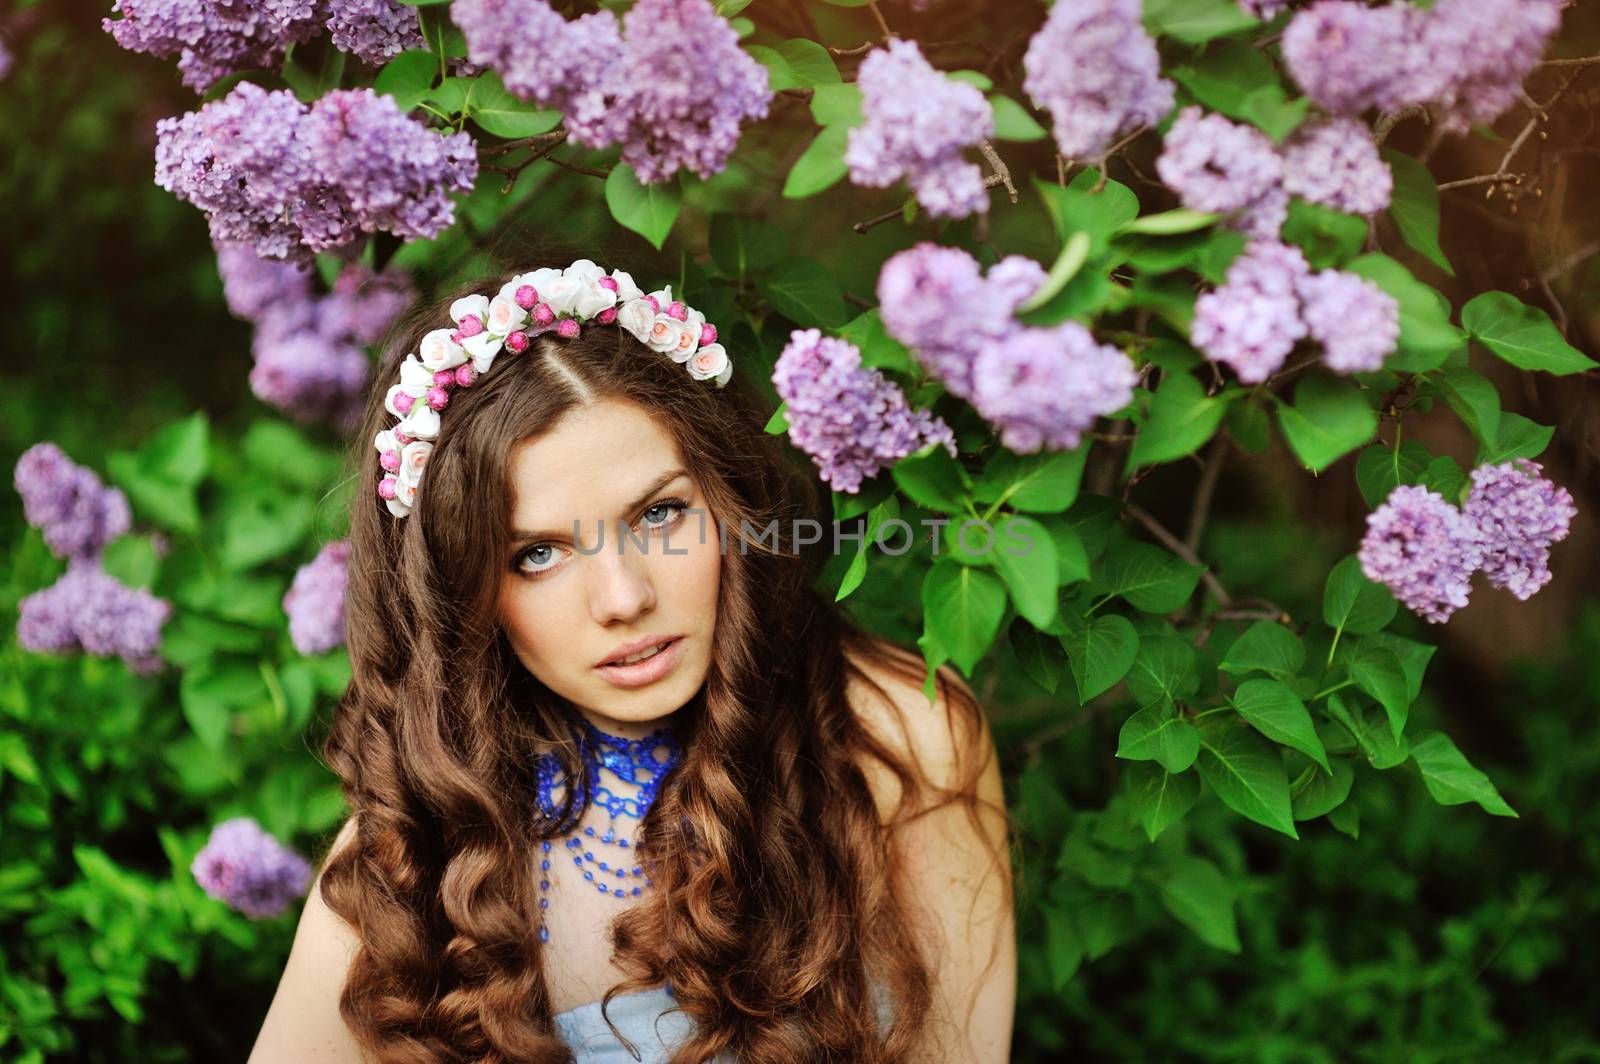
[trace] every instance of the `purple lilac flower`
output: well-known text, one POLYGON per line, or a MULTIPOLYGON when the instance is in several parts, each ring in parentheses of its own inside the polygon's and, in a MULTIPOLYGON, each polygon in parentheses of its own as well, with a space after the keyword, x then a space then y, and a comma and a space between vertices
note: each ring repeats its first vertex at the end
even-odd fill
POLYGON ((1303 278, 1299 285, 1302 315, 1311 336, 1325 347, 1325 365, 1339 373, 1370 372, 1380 369, 1386 357, 1394 351, 1399 337, 1399 308, 1396 300, 1371 281, 1352 273, 1329 269, 1303 278))
POLYGON ((1284 11, 1288 5, 1288 0, 1240 0, 1240 6, 1249 14, 1264 21, 1271 20, 1284 11))
POLYGON ((985 279, 976 260, 966 251, 923 242, 888 259, 876 284, 882 320, 889 334, 909 347, 920 363, 944 382, 946 389, 958 398, 971 399, 973 365, 983 347, 990 341, 1002 338, 1018 327, 1013 316, 1016 307, 1041 286, 1047 274, 1037 263, 1022 256, 1009 256, 994 265, 985 279))
POLYGON ((857 79, 862 94, 863 124, 850 130, 845 158, 852 182, 867 187, 887 187, 905 177, 926 212, 935 217, 962 217, 987 210, 988 200, 981 169, 961 153, 994 135, 993 110, 976 87, 947 78, 925 60, 914 41, 895 38, 883 49, 874 49, 861 64, 857 79))
POLYGON ((1444 623, 1456 609, 1466 606, 1471 588, 1471 577, 1480 560, 1471 523, 1440 495, 1419 485, 1399 485, 1367 519, 1368 527, 1357 554, 1363 571, 1370 580, 1386 585, 1402 604, 1432 623, 1444 623))
POLYGON ((1018 453, 1074 448, 1098 417, 1122 408, 1131 400, 1138 375, 1128 355, 1112 346, 1098 344, 1086 328, 1073 321, 1050 328, 1019 328, 1001 340, 988 342, 974 366, 974 408, 998 428, 1001 444, 1018 453))
POLYGON ((1430 56, 1420 42, 1425 11, 1403 2, 1375 8, 1347 0, 1321 0, 1295 15, 1286 28, 1280 45, 1284 60, 1294 80, 1322 109, 1337 115, 1356 115, 1374 106, 1388 111, 1416 101, 1418 74, 1431 63, 1446 63, 1444 56, 1430 56))
POLYGON ((288 44, 306 41, 317 34, 321 12, 315 0, 114 0, 113 11, 120 19, 103 18, 102 26, 124 49, 165 57, 177 56, 182 83, 198 93, 225 75, 248 69, 277 67, 288 44))
POLYGON ((1297 130, 1284 147, 1284 187, 1290 193, 1343 212, 1366 215, 1374 214, 1388 207, 1392 191, 1392 176, 1388 165, 1382 160, 1366 126, 1356 120, 1336 118, 1307 124, 1297 130))
POLYGON ((925 411, 911 409, 901 390, 878 370, 862 368, 859 350, 853 345, 815 330, 796 330, 775 364, 772 379, 779 396, 785 401, 790 441, 814 459, 822 479, 836 491, 858 493, 862 480, 931 442, 941 443, 954 458, 956 450, 950 427, 925 411))
POLYGON ((303 424, 325 419, 344 424, 358 408, 370 371, 366 355, 359 347, 307 330, 280 336, 269 330, 258 329, 253 346, 255 364, 248 377, 253 394, 303 424))
POLYGON ((1169 129, 1156 166, 1161 179, 1178 194, 1184 206, 1199 211, 1234 213, 1228 224, 1256 239, 1274 239, 1287 215, 1288 196, 1283 187, 1283 162, 1271 140, 1254 128, 1232 122, 1218 114, 1205 114, 1198 106, 1185 107, 1169 129))
POLYGON ((362 264, 354 264, 345 267, 336 280, 331 292, 316 303, 316 329, 321 335, 345 338, 363 346, 376 343, 416 296, 408 275, 391 267, 378 274, 362 264))
POLYGON ((326 21, 334 46, 341 50, 355 55, 364 62, 376 66, 382 65, 404 50, 426 46, 422 36, 416 7, 387 0, 328 0, 328 16, 326 21))
POLYGON ((54 585, 25 597, 19 604, 18 641, 25 649, 43 652, 82 651, 101 657, 119 656, 136 672, 153 672, 162 666, 156 652, 162 627, 171 614, 171 605, 141 589, 125 587, 91 561, 75 560, 54 585))
POLYGON ((434 236, 454 222, 451 191, 470 189, 478 171, 472 140, 464 133, 442 136, 403 115, 391 96, 378 96, 369 89, 333 91, 308 109, 285 90, 269 91, 243 81, 225 96, 179 118, 166 118, 157 123, 156 183, 206 212, 214 244, 249 244, 261 257, 309 262, 312 253, 344 245, 364 232, 389 231, 406 238, 434 236))
POLYGON ((250 246, 242 244, 216 245, 219 276, 223 284, 225 300, 232 314, 242 319, 257 321, 273 308, 311 303, 311 275, 308 269, 298 264, 260 257, 250 246))
POLYGON ((1541 464, 1526 458, 1478 467, 1471 472, 1472 487, 1463 508, 1464 518, 1475 530, 1483 568, 1492 586, 1509 590, 1520 600, 1527 600, 1553 578, 1548 565, 1550 546, 1566 538, 1577 510, 1571 493, 1539 475, 1541 464))
POLYGON ((238 817, 215 824, 207 843, 193 859, 191 871, 197 883, 212 897, 253 918, 274 917, 284 912, 292 901, 305 893, 311 877, 311 868, 306 860, 277 841, 250 818, 238 817))
POLYGON ((1096 158, 1118 138, 1141 126, 1155 124, 1171 109, 1174 99, 1173 83, 1159 77, 1159 57, 1154 43, 1141 24, 1141 0, 1056 0, 1043 27, 1033 37, 1023 59, 1025 74, 1024 89, 1039 108, 1051 112, 1055 139, 1060 153, 1069 158, 1096 158))
POLYGON ((296 649, 303 655, 319 654, 345 644, 345 594, 347 583, 347 565, 350 548, 348 541, 335 541, 325 545, 313 560, 298 570, 281 604, 289 620, 289 632, 296 649))
POLYGON ((14 470, 14 486, 23 499, 25 521, 41 530, 46 544, 56 556, 69 559, 95 559, 107 543, 128 531, 132 520, 127 498, 119 488, 104 486, 92 470, 73 463, 55 443, 43 442, 31 447, 20 456, 14 470))
POLYGON ((468 60, 496 69, 508 91, 519 97, 566 113, 568 128, 581 143, 594 145, 598 137, 593 123, 607 108, 607 97, 616 97, 615 74, 621 63, 623 47, 620 24, 610 11, 593 12, 569 23, 544 0, 452 0, 450 18, 461 29, 466 40, 468 60))
POLYGON ((1223 285, 1197 299, 1189 339, 1208 359, 1229 364, 1243 383, 1260 383, 1278 369, 1296 342, 1307 334, 1307 326, 1301 315, 1299 289, 1309 275, 1309 267, 1299 248, 1271 241, 1253 241, 1230 266, 1223 285))
POLYGON ((1490 123, 1515 102, 1524 79, 1540 59, 1561 21, 1562 0, 1440 0, 1421 20, 1420 50, 1432 60, 1419 67, 1411 89, 1412 102, 1430 101, 1433 115, 1447 131, 1463 132, 1476 123, 1490 123))

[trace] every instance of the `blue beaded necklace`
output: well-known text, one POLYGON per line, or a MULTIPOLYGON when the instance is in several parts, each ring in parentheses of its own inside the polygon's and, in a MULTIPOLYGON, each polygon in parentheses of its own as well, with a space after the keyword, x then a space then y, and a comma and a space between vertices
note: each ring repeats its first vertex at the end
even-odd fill
MULTIPOLYGON (((652 881, 641 866, 629 859, 635 843, 616 829, 619 816, 642 821, 667 775, 680 761, 682 752, 671 727, 667 725, 635 741, 603 732, 580 716, 579 755, 585 767, 586 793, 572 806, 577 816, 592 803, 606 810, 612 823, 601 834, 592 826, 584 826, 582 832, 592 843, 573 835, 566 838, 564 846, 586 881, 594 884, 599 893, 622 899, 639 896, 652 881), (623 781, 640 787, 634 796, 619 795, 599 781, 602 766, 623 781), (615 846, 622 853, 600 860, 591 845, 615 846)), ((567 782, 557 757, 546 752, 536 762, 535 800, 546 817, 558 817, 562 811, 552 794, 567 782)), ((552 841, 541 840, 539 941, 548 942, 550 936, 542 914, 548 909, 552 841)))

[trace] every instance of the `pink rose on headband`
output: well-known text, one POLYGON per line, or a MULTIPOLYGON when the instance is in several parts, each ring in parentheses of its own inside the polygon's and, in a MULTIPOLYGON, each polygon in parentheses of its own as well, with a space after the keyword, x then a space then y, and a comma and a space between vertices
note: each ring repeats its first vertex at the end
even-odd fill
POLYGON ((727 377, 731 375, 731 366, 724 347, 718 343, 711 343, 701 347, 687 363, 687 369, 691 377, 697 380, 717 379, 719 385, 726 383, 727 377))
POLYGON ((400 466, 397 472, 397 488, 401 485, 408 485, 415 488, 420 482, 423 471, 434 445, 421 440, 417 440, 405 445, 400 454, 400 466))
POLYGON ((454 330, 446 329, 436 329, 426 334, 419 345, 417 356, 422 366, 431 373, 453 368, 467 362, 466 352, 450 337, 454 330))
POLYGON ((490 302, 485 326, 489 332, 502 336, 522 326, 527 321, 527 312, 515 302, 514 296, 508 297, 503 293, 490 302))

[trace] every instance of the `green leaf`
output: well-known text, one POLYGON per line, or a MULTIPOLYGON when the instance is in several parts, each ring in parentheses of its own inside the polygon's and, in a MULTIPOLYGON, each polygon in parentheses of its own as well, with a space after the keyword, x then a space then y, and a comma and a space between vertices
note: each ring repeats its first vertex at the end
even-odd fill
POLYGON ((1416 280, 1404 266, 1388 256, 1373 253, 1360 256, 1345 265, 1345 269, 1375 282, 1398 302, 1400 311, 1399 352, 1386 360, 1385 368, 1400 372, 1425 372, 1438 368, 1449 354, 1460 346, 1464 334, 1449 321, 1449 305, 1436 290, 1416 280))
POLYGON ((861 91, 854 83, 818 85, 814 90, 809 104, 812 114, 818 125, 826 127, 840 125, 848 128, 858 125, 864 120, 861 91))
POLYGON ((1344 556, 1335 566, 1326 581, 1323 605, 1323 619, 1332 629, 1360 634, 1379 631, 1392 620, 1399 605, 1388 588, 1367 579, 1355 554, 1344 556))
POLYGON ((1086 444, 1068 451, 1053 451, 1022 455, 1003 449, 999 450, 986 466, 972 489, 974 497, 979 503, 1007 505, 1017 510, 1035 513, 1059 513, 1067 509, 1076 501, 1089 448, 1086 444))
POLYGON ((107 456, 107 470, 112 480, 125 490, 136 512, 162 526, 191 534, 200 532, 200 515, 194 490, 209 468, 209 426, 204 414, 198 414, 163 427, 135 453, 114 452, 107 456))
POLYGON ((1171 37, 1188 44, 1195 44, 1258 27, 1260 23, 1234 0, 1146 0, 1143 13, 1145 23, 1152 34, 1171 37))
POLYGON ((1126 233, 1161 235, 1172 235, 1192 232, 1211 225, 1220 217, 1217 213, 1178 208, 1159 213, 1139 216, 1124 226, 1122 231, 1126 233))
POLYGON ((438 59, 431 51, 412 49, 401 53, 388 62, 376 77, 373 86, 375 93, 393 95, 401 112, 411 111, 431 92, 434 78, 438 71, 438 59))
POLYGON ((1467 303, 1462 312, 1462 322, 1473 337, 1501 359, 1521 369, 1566 375, 1596 368, 1600 365, 1567 343, 1544 310, 1527 305, 1508 293, 1497 291, 1481 293, 1467 303))
POLYGON ((1371 719, 1337 691, 1329 696, 1327 702, 1328 713, 1352 734, 1374 768, 1385 770, 1402 764, 1409 755, 1408 744, 1403 736, 1396 740, 1390 727, 1377 722, 1375 714, 1371 719))
POLYGON ((1041 523, 1025 515, 1011 514, 1000 517, 996 530, 997 546, 992 556, 994 566, 1006 585, 1018 613, 1037 627, 1044 628, 1054 623, 1057 616, 1058 565, 1053 538, 1041 523))
POLYGON ((657 249, 661 248, 677 217, 681 206, 681 192, 676 182, 670 181, 641 184, 632 166, 619 162, 607 176, 604 187, 606 203, 613 217, 620 225, 641 235, 657 249))
POLYGON ((823 128, 793 165, 784 184, 783 195, 788 198, 806 198, 826 190, 846 175, 847 169, 844 159, 849 127, 842 125, 831 125, 823 128))
POLYGON ((1164 549, 1136 540, 1124 540, 1110 549, 1096 578, 1096 593, 1119 595, 1137 608, 1147 613, 1166 614, 1181 608, 1192 595, 1203 569, 1185 562, 1164 549))
POLYGON ((1065 241, 1061 251, 1042 285, 1016 308, 1019 313, 1027 313, 1047 304, 1071 281, 1087 260, 1091 242, 1089 234, 1081 230, 1071 234, 1065 241))
POLYGON ((340 458, 335 452, 316 445, 300 430, 278 419, 262 419, 252 423, 240 442, 240 449, 253 471, 263 481, 275 481, 291 488, 320 493, 331 485, 339 474, 340 458))
POLYGON ((1291 807, 1295 821, 1304 821, 1328 814, 1346 801, 1353 786, 1354 771, 1347 759, 1334 760, 1328 772, 1309 769, 1291 790, 1291 807))
POLYGON ((745 47, 746 52, 767 70, 769 91, 776 92, 786 89, 805 87, 802 80, 786 58, 774 48, 762 45, 751 44, 745 47))
POLYGON ((1238 675, 1253 671, 1263 671, 1284 680, 1297 675, 1305 660, 1305 649, 1302 640, 1285 626, 1276 622, 1264 619, 1257 621, 1229 646, 1218 668, 1223 671, 1238 675))
POLYGON ((1425 785, 1435 801, 1442 805, 1453 805, 1476 802, 1486 811, 1496 816, 1517 817, 1517 813, 1506 803, 1487 776, 1469 762, 1449 737, 1440 732, 1432 731, 1419 735, 1411 748, 1411 757, 1421 772, 1425 785))
POLYGON ((1134 664, 1127 676, 1128 689, 1140 706, 1148 706, 1163 702, 1178 703, 1190 699, 1199 687, 1197 651, 1188 640, 1170 634, 1152 633, 1142 638, 1134 664))
POLYGON ((910 353, 907 348, 889 335, 883 325, 877 307, 862 313, 839 330, 839 337, 857 347, 861 353, 862 366, 911 374, 914 370, 910 353))
POLYGON ((882 502, 872 507, 868 512, 868 520, 863 533, 863 537, 835 595, 835 601, 841 601, 857 588, 866 575, 870 546, 875 540, 884 521, 900 517, 900 506, 898 497, 891 495, 882 502))
POLYGON ((1062 644, 1069 658, 1079 694, 1079 703, 1085 705, 1120 681, 1129 671, 1136 657, 1139 644, 1138 634, 1127 618, 1118 614, 1105 614, 1087 621, 1077 616, 1064 617, 1067 633, 1062 638, 1062 644))
POLYGON ((987 92, 993 88, 993 80, 978 70, 962 69, 947 72, 943 75, 952 81, 967 84, 976 88, 981 92, 987 92))
POLYGON ((1363 644, 1348 666, 1350 677, 1358 688, 1374 698, 1383 708, 1388 718, 1393 738, 1398 742, 1403 732, 1407 720, 1410 701, 1406 673, 1397 655, 1386 646, 1363 644))
POLYGON ((1290 99, 1276 70, 1264 52, 1247 42, 1230 40, 1208 47, 1191 65, 1173 67, 1171 73, 1199 102, 1230 117, 1256 125, 1277 141, 1283 140, 1305 118, 1310 102, 1303 98, 1290 99))
POLYGON ((1187 373, 1165 373, 1152 399, 1147 420, 1138 432, 1128 457, 1125 472, 1131 473, 1136 467, 1177 460, 1195 452, 1212 438, 1226 413, 1228 403, 1226 399, 1207 397, 1200 382, 1187 373))
POLYGON ((1028 112, 1020 103, 1008 96, 996 93, 988 97, 994 119, 996 140, 1012 142, 1031 142, 1045 139, 1048 133, 1028 112))
POLYGON ((1170 773, 1182 772, 1194 763, 1199 750, 1200 738, 1198 730, 1168 702, 1158 702, 1135 712, 1124 724, 1120 731, 1116 756, 1127 760, 1142 761, 1154 760, 1170 773))
POLYGON ((1331 826, 1353 839, 1359 839, 1359 808, 1354 802, 1345 802, 1331 811, 1326 816, 1331 826))
POLYGON ((225 663, 207 663, 185 670, 180 685, 180 700, 185 718, 196 735, 211 752, 220 753, 227 740, 234 711, 265 700, 267 693, 259 671, 253 664, 229 662, 225 663))
POLYGON ((1404 241, 1451 277, 1455 273, 1439 244, 1440 210, 1437 183, 1426 165, 1409 155, 1386 146, 1381 149, 1381 156, 1389 166, 1393 179, 1393 188, 1388 213, 1404 241))
POLYGON ((1209 946, 1231 953, 1239 953, 1241 948, 1236 929, 1234 910, 1234 887, 1209 860, 1185 855, 1174 858, 1168 866, 1160 888, 1162 901, 1167 910, 1209 946))
POLYGON ((1474 461, 1476 465, 1495 464, 1517 458, 1535 458, 1544 452, 1553 437, 1554 426, 1542 426, 1523 416, 1510 411, 1503 411, 1500 418, 1498 439, 1492 447, 1479 445, 1474 461))
POLYGON ((1183 818, 1198 799, 1201 790, 1199 777, 1193 772, 1171 774, 1157 764, 1148 761, 1132 763, 1125 771, 1128 778, 1128 790, 1135 817, 1152 843, 1170 826, 1183 818))
POLYGON ((1375 509, 1385 501, 1394 488, 1402 484, 1415 484, 1421 481, 1431 457, 1425 448, 1414 440, 1406 439, 1397 450, 1378 443, 1365 448, 1358 457, 1356 468, 1357 484, 1368 507, 1375 509))
POLYGON ((1041 687, 1053 694, 1057 691, 1066 663, 1066 657, 1059 639, 1048 636, 1018 616, 1007 629, 1011 648, 1025 674, 1041 687))
POLYGON ((784 58, 803 86, 811 87, 827 84, 838 84, 842 80, 832 58, 824 46, 808 38, 794 38, 783 42, 776 47, 776 51, 784 58))
POLYGON ((1114 180, 1108 180, 1098 192, 1093 189, 1100 179, 1098 171, 1087 169, 1078 174, 1064 187, 1041 178, 1035 178, 1035 187, 1043 198, 1059 239, 1064 243, 1076 231, 1088 232, 1092 240, 1091 254, 1104 250, 1113 234, 1138 217, 1139 203, 1136 195, 1126 186, 1114 180))
POLYGON ((107 545, 101 554, 101 566, 106 573, 126 586, 147 588, 152 585, 160 568, 160 557, 151 536, 133 535, 123 535, 107 545))
POLYGON ((1055 905, 1047 905, 1044 909, 1046 955, 1051 977, 1052 990, 1058 993, 1066 987, 1081 965, 1084 953, 1083 946, 1070 911, 1055 905))
POLYGON ((1308 375, 1301 378, 1295 387, 1293 406, 1276 399, 1279 427, 1290 447, 1303 464, 1314 473, 1319 473, 1345 454, 1371 439, 1377 431, 1378 414, 1368 405, 1359 388, 1345 380, 1323 375, 1308 375))
POLYGON ((932 449, 917 453, 900 460, 890 470, 897 486, 916 503, 927 508, 951 514, 961 514, 966 510, 962 500, 965 492, 960 467, 943 447, 935 445, 932 449))
POLYGON ((717 213, 711 220, 708 244, 713 261, 727 274, 741 278, 753 271, 769 268, 781 260, 787 251, 789 242, 788 234, 780 227, 758 220, 728 213, 717 213))
POLYGON ((986 653, 998 632, 1006 607, 1006 592, 1001 580, 988 570, 959 564, 946 556, 937 560, 929 570, 922 584, 922 601, 926 624, 965 675, 970 675, 972 668, 986 653))
POLYGON ((1329 768, 1327 755, 1308 710, 1298 696, 1285 684, 1275 679, 1253 678, 1241 683, 1230 700, 1235 709, 1253 726, 1269 739, 1302 752, 1325 769, 1329 768))
POLYGON ((1492 445, 1498 441, 1501 415, 1501 403, 1498 391, 1487 378, 1464 366, 1444 369, 1437 378, 1442 386, 1447 403, 1466 425, 1481 445, 1492 445))
POLYGON ((314 505, 312 500, 297 496, 272 495, 239 497, 230 500, 221 517, 221 542, 217 557, 220 564, 229 571, 242 571, 292 551, 302 542, 311 527, 314 505))
POLYGON ((1309 264, 1316 270, 1340 266, 1358 253, 1366 239, 1368 227, 1364 219, 1294 197, 1290 202, 1288 214, 1281 233, 1284 242, 1296 245, 1303 250, 1309 264))
POLYGON ((1421 483, 1446 499, 1455 502, 1460 500, 1467 483, 1467 475, 1451 456, 1439 456, 1432 459, 1423 474, 1421 483))
POLYGON ((1292 817, 1288 784, 1280 754, 1252 729, 1209 723, 1201 729, 1201 748, 1197 762, 1201 776, 1225 804, 1247 818, 1297 839, 1292 817))
POLYGON ((840 288, 832 273, 817 260, 809 258, 789 258, 775 265, 766 277, 758 281, 757 289, 776 311, 798 326, 836 329, 846 321, 847 312, 840 288))
POLYGON ((468 101, 467 114, 479 127, 497 136, 512 139, 536 136, 554 129, 563 119, 560 111, 541 109, 518 99, 506 90, 498 74, 491 70, 480 76, 475 90, 468 101))
POLYGON ((786 415, 786 402, 782 402, 769 419, 764 427, 765 433, 774 435, 787 432, 789 426, 786 415))

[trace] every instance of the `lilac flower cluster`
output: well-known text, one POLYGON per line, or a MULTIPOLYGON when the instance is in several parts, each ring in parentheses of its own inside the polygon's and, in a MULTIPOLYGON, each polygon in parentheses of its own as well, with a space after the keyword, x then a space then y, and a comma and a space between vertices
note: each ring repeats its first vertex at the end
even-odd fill
POLYGON ((885 330, 912 350, 913 355, 957 397, 967 400, 997 428, 1004 445, 1020 453, 1074 447, 1096 417, 1118 410, 1131 399, 1136 373, 1127 355, 1113 347, 1100 345, 1076 322, 1049 328, 1026 328, 1014 318, 1015 309, 1045 282, 1045 270, 1023 256, 1010 256, 994 265, 984 277, 975 259, 965 251, 924 243, 891 257, 880 274, 877 290, 885 330))
POLYGON ((102 19, 102 26, 124 49, 164 57, 177 56, 182 83, 199 93, 224 76, 245 70, 276 67, 282 60, 287 45, 311 40, 324 25, 331 32, 334 46, 376 66, 409 48, 424 47, 415 7, 389 0, 124 0, 115 0, 112 12, 122 17, 102 19))
POLYGON ((55 443, 41 442, 26 450, 14 468, 14 485, 23 500, 25 521, 41 530, 46 546, 60 558, 94 561, 107 543, 128 531, 132 517, 126 495, 118 488, 104 486, 94 471, 73 462, 55 443))
POLYGON ((704 178, 722 170, 737 143, 742 122, 765 117, 772 96, 765 68, 739 47, 737 31, 705 0, 638 0, 619 23, 610 12, 591 13, 568 23, 543 0, 452 0, 450 16, 466 37, 469 61, 495 68, 511 93, 563 112, 571 141, 594 149, 621 143, 623 161, 633 167, 641 181, 656 183, 686 168, 704 178))
POLYGON ((1154 42, 1142 27, 1140 0, 1056 0, 1043 27, 1033 37, 1023 59, 1025 74, 1023 87, 1035 104, 1052 115, 1055 140, 1061 154, 1069 158, 1096 158, 1118 138, 1141 126, 1155 124, 1173 107, 1174 84, 1159 77, 1159 56, 1154 42))
POLYGON ((1553 578, 1548 566, 1550 546, 1566 537, 1577 509, 1569 492, 1540 476, 1541 464, 1525 459, 1477 467, 1471 474, 1472 486, 1465 504, 1459 510, 1440 495, 1418 485, 1399 485, 1371 515, 1357 556, 1368 578, 1386 585, 1405 606, 1433 623, 1444 623, 1455 610, 1467 604, 1472 573, 1482 568, 1492 585, 1509 590, 1521 600, 1529 598, 1553 578))
POLYGON ((335 541, 325 545, 311 562, 300 567, 281 603, 289 621, 290 637, 297 650, 304 655, 319 654, 345 644, 345 594, 347 583, 347 565, 350 548, 348 541, 335 541))
POLYGON ((198 853, 191 864, 191 874, 208 895, 253 918, 269 918, 283 913, 292 901, 305 893, 311 877, 311 868, 306 860, 280 843, 251 818, 237 817, 214 825, 207 843, 198 853))
POLYGON ((1321 0, 1293 17, 1282 38, 1282 52, 1291 74, 1307 95, 1328 112, 1353 116, 1373 107, 1386 111, 1419 104, 1428 105, 1435 121, 1448 131, 1463 131, 1475 123, 1491 122, 1515 101, 1522 81, 1539 59, 1560 23, 1562 0, 1440 0, 1427 10, 1402 1, 1375 8, 1352 0, 1321 0))
POLYGON ((1398 303, 1375 284, 1354 274, 1333 270, 1312 272, 1299 248, 1274 241, 1252 241, 1229 268, 1223 285, 1197 298, 1189 339, 1208 359, 1230 365, 1241 382, 1255 384, 1274 374, 1298 341, 1308 335, 1325 347, 1324 364, 1339 373, 1375 372, 1396 346, 1399 333, 1398 303))
POLYGON ((988 199, 980 167, 964 158, 962 152, 994 135, 993 110, 976 87, 947 78, 928 63, 914 41, 895 38, 883 49, 875 49, 862 61, 857 78, 865 122, 849 131, 845 157, 852 183, 881 189, 906 178, 922 207, 932 216, 957 218, 987 211, 988 199))
POLYGON ((159 670, 163 664, 156 654, 162 628, 171 614, 171 605, 142 589, 126 587, 99 567, 97 562, 75 560, 53 585, 24 597, 19 604, 18 643, 26 649, 38 652, 84 652, 101 657, 119 656, 134 672, 149 673, 159 670))
POLYGON ((1179 194, 1184 206, 1195 210, 1230 213, 1228 224, 1254 238, 1267 239, 1275 237, 1287 215, 1289 195, 1283 187, 1284 163, 1271 140, 1253 127, 1231 122, 1219 114, 1205 114, 1197 105, 1184 108, 1168 130, 1156 167, 1162 180, 1179 194))
POLYGON ((215 243, 250 243, 261 257, 308 262, 312 254, 347 244, 364 232, 388 231, 404 238, 432 237, 454 222, 453 190, 470 190, 478 172, 473 140, 463 132, 444 137, 402 114, 392 96, 375 94, 371 89, 336 90, 321 97, 309 109, 286 90, 269 91, 243 81, 226 96, 180 117, 157 122, 155 183, 206 212, 215 243))
POLYGON ((859 350, 853 345, 812 330, 795 330, 775 365, 771 381, 786 404, 789 437, 796 446, 814 459, 822 479, 838 492, 857 493, 863 480, 929 443, 940 443, 955 457, 956 449, 952 432, 942 420, 910 407, 902 391, 878 370, 862 368, 859 350))
POLYGON ((362 265, 346 266, 329 294, 314 295, 309 272, 285 261, 261 259, 248 245, 220 245, 217 250, 225 297, 234 315, 256 323, 250 384, 255 395, 303 424, 324 418, 346 427, 357 417, 370 366, 361 345, 375 343, 414 296, 406 277, 390 270, 378 275, 362 265))
POLYGON ((1391 199, 1393 183, 1391 171, 1380 155, 1367 128, 1357 120, 1336 118, 1304 124, 1290 137, 1283 149, 1283 177, 1285 190, 1306 200, 1348 213, 1364 215, 1376 214, 1387 207, 1391 199))

